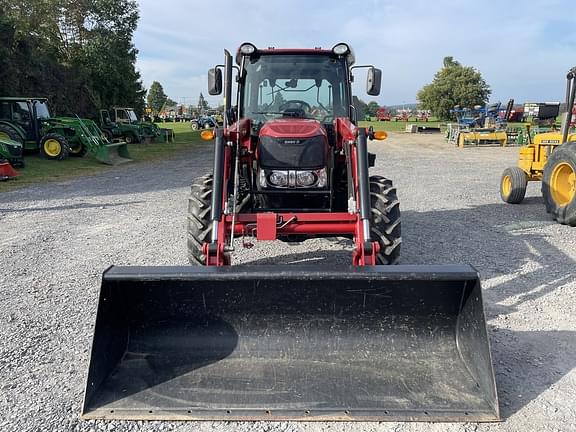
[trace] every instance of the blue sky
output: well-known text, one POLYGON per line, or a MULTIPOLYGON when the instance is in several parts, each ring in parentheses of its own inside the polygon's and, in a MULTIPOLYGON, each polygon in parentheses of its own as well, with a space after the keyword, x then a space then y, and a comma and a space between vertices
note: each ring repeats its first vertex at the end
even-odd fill
POLYGON ((434 73, 440 70, 444 56, 452 56, 461 63, 478 69, 492 89, 491 101, 556 101, 564 99, 565 72, 576 63, 576 4, 574 0, 506 1, 411 0, 402 2, 386 0, 342 1, 312 0, 269 1, 246 0, 228 1, 140 0, 141 17, 134 41, 139 53, 137 65, 147 89, 155 79, 160 82, 169 96, 178 102, 196 104, 201 91, 212 105, 219 104, 220 98, 207 97, 206 76, 208 68, 223 61, 223 49, 227 47, 233 54, 240 43, 247 41, 263 47, 331 47, 338 42, 348 42, 354 49, 358 64, 373 64, 384 71, 381 95, 374 98, 366 95, 363 88, 364 76, 360 78, 354 92, 365 101, 376 100, 382 106, 415 102, 417 90, 432 80, 434 73))

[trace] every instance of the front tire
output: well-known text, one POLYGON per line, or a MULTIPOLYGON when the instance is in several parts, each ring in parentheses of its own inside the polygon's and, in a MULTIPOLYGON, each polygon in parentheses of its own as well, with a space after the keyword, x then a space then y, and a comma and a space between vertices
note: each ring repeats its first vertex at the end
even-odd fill
POLYGON ((42 137, 40 144, 40 152, 42 156, 48 159, 53 160, 62 160, 66 159, 69 155, 70 149, 68 142, 65 137, 59 134, 54 133, 50 133, 42 137))
POLYGON ((528 182, 527 174, 523 170, 518 167, 510 167, 505 169, 502 175, 500 183, 500 195, 502 200, 507 203, 514 204, 518 204, 522 202, 525 196, 528 182))
POLYGON ((380 176, 370 176, 371 219, 371 238, 379 243, 380 250, 377 256, 377 264, 384 265, 392 265, 397 263, 400 257, 401 241, 401 223, 399 202, 396 191, 391 180, 385 178, 380 176))
POLYGON ((189 262, 194 265, 205 265, 206 256, 203 254, 202 249, 203 244, 211 240, 211 222, 210 218, 213 181, 212 174, 195 179, 191 187, 188 206, 188 228, 187 233, 188 237, 187 242, 189 262))
POLYGON ((560 223, 572 226, 576 226, 576 142, 569 142, 563 144, 555 149, 549 157, 543 172, 542 193, 546 206, 547 212, 551 214, 553 218, 560 223))

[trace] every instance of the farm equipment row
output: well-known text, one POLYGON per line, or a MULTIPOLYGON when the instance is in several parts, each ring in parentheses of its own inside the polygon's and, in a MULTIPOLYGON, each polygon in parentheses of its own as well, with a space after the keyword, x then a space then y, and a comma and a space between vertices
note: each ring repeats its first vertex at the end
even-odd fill
POLYGON ((99 126, 109 141, 120 140, 129 144, 131 143, 150 142, 162 136, 162 131, 157 125, 151 122, 140 121, 132 108, 120 107, 114 107, 110 110, 100 110, 97 121, 99 126))
POLYGON ((32 98, 0 97, 0 137, 3 141, 6 148, 12 152, 10 157, 3 156, 6 160, 18 162, 26 150, 39 150, 42 156, 48 159, 62 160, 72 156, 82 157, 87 154, 91 154, 100 162, 111 165, 131 161, 125 142, 114 142, 108 141, 94 121, 75 117, 51 117, 46 98, 32 98), (16 150, 17 146, 13 143, 20 143, 20 150, 16 150))

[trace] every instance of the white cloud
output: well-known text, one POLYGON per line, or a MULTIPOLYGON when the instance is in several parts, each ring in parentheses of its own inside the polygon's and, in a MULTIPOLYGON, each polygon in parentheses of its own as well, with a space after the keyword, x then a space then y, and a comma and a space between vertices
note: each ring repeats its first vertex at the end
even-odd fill
MULTIPOLYGON (((374 0, 364 2, 319 0, 315 1, 294 0, 290 2, 248 0, 200 2, 142 0, 140 4, 142 17, 134 41, 140 52, 138 64, 147 87, 154 80, 160 81, 172 99, 206 94, 206 70, 222 60, 223 49, 235 50, 242 41, 253 41, 257 46, 296 47, 330 46, 340 41, 347 41, 354 47, 358 63, 372 63, 383 69, 383 86, 381 96, 376 99, 380 104, 391 104, 415 101, 417 90, 430 81, 441 66, 443 57, 449 54, 462 63, 477 68, 492 87, 494 100, 559 100, 563 95, 563 75, 576 59, 576 17, 571 0, 541 1, 536 10, 520 0, 506 1, 485 0, 482 4, 470 2, 413 0, 409 2, 374 0)), ((369 100, 363 93, 363 85, 357 84, 355 88, 362 99, 369 100)), ((220 98, 209 98, 210 103, 217 103, 220 98)))

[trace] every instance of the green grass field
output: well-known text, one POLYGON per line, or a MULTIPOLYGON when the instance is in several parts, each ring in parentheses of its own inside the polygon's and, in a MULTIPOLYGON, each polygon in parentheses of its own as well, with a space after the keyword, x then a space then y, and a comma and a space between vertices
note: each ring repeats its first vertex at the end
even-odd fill
MULTIPOLYGON (((11 190, 37 183, 43 183, 68 179, 80 176, 90 175, 112 169, 113 167, 102 164, 88 154, 82 158, 69 158, 63 161, 55 161, 44 159, 36 154, 26 154, 25 159, 26 167, 17 169, 20 175, 16 180, 0 182, 0 192, 11 190)), ((135 163, 168 158, 177 153, 196 145, 210 145, 200 139, 200 131, 192 131, 188 123, 161 123, 159 127, 173 129, 175 133, 175 141, 167 143, 159 142, 146 145, 142 144, 129 144, 129 152, 135 163)))

